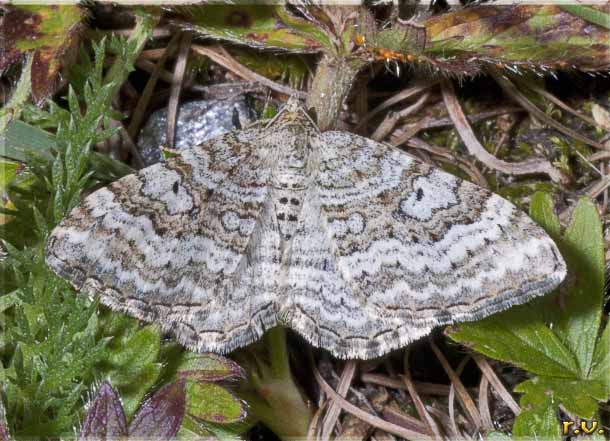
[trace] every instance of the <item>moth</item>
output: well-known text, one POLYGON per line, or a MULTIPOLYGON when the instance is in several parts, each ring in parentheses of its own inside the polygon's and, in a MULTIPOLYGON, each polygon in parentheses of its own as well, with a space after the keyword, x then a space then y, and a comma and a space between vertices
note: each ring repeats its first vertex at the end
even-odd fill
POLYGON ((555 244, 545 232, 510 202, 482 188, 419 161, 394 148, 351 133, 336 131, 320 132, 303 108, 293 99, 267 126, 233 132, 187 149, 175 157, 118 180, 86 197, 51 233, 46 252, 47 265, 79 289, 101 299, 101 303, 172 332, 180 343, 194 350, 225 353, 254 342, 269 328, 282 324, 294 330, 314 346, 323 347, 339 358, 369 359, 383 355, 429 333, 436 326, 479 319, 548 292, 564 279, 567 268, 555 244))

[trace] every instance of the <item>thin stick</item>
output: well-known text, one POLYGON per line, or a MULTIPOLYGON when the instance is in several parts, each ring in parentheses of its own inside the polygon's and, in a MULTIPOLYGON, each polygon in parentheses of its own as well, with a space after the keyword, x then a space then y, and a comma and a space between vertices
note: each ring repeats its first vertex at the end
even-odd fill
POLYGON ((164 66, 167 59, 174 50, 178 42, 180 36, 177 32, 171 39, 157 63, 155 64, 150 76, 133 113, 131 121, 128 127, 127 131, 131 139, 135 139, 144 117, 145 111, 164 66))
POLYGON ((431 347, 450 379, 457 393, 461 405, 470 418, 475 427, 482 427, 481 417, 474 402, 460 380, 459 377, 450 365, 440 350, 433 341, 429 339, 431 347))
MULTIPOLYGON (((367 383, 374 384, 398 390, 408 390, 404 382, 404 381, 385 375, 379 374, 367 373, 360 376, 360 381, 367 383)), ((420 382, 413 382, 413 384, 418 393, 422 395, 434 395, 446 397, 449 391, 449 385, 420 382)))
POLYGON ((174 75, 171 87, 167 116, 167 132, 166 143, 169 148, 175 148, 175 136, 179 99, 188 59, 189 48, 191 43, 192 36, 189 31, 182 35, 180 43, 180 47, 174 70, 174 75))
POLYGON ((256 81, 279 93, 290 96, 296 96, 301 99, 305 99, 307 95, 306 93, 275 82, 267 78, 252 71, 244 66, 236 60, 220 46, 208 47, 197 45, 192 45, 191 49, 195 52, 208 57, 213 61, 239 76, 249 81, 256 81))
POLYGON ((455 127, 469 152, 480 161, 492 169, 513 175, 534 174, 542 173, 548 175, 553 181, 560 182, 567 180, 559 170, 552 166, 551 163, 545 160, 538 160, 534 159, 521 162, 511 163, 501 160, 492 155, 481 145, 473 131, 464 113, 456 96, 452 82, 448 79, 441 80, 441 86, 443 98, 450 117, 454 123, 455 127))
POLYGON ((312 370, 315 378, 318 383, 331 400, 338 402, 343 410, 359 418, 372 426, 392 434, 408 439, 414 438, 420 440, 432 440, 429 436, 424 433, 407 429, 382 419, 362 410, 345 399, 335 392, 326 382, 321 375, 316 366, 312 362, 312 370))
POLYGON ((375 131, 371 137, 372 140, 380 141, 386 137, 394 128, 396 124, 410 114, 415 112, 421 108, 425 104, 429 97, 429 93, 427 92, 422 94, 420 98, 413 104, 398 112, 391 112, 382 122, 375 131))
POLYGON ((376 107, 365 116, 364 116, 355 129, 358 130, 364 126, 369 120, 379 113, 392 106, 402 101, 417 95, 427 90, 437 83, 436 81, 429 84, 424 84, 410 87, 396 94, 394 94, 389 98, 376 107))
POLYGON ((483 428, 488 431, 493 429, 493 423, 492 418, 490 413, 489 402, 489 381, 485 375, 483 375, 480 382, 479 389, 479 394, 478 398, 479 404, 479 408, 483 424, 483 428))
POLYGON ((487 378, 494 389, 501 397, 514 414, 518 416, 521 412, 521 409, 519 405, 504 386, 486 359, 479 354, 472 354, 473 359, 481 370, 484 376, 487 378))
MULTIPOLYGON (((335 426, 340 415, 341 409, 340 405, 336 402, 333 402, 330 406, 327 414, 324 419, 322 431, 322 441, 327 441, 329 440, 335 426)), ((341 375, 337 389, 337 393, 343 397, 346 396, 354 377, 356 370, 357 362, 353 360, 348 360, 345 365, 341 375)))
POLYGON ((404 357, 404 370, 403 379, 419 415, 422 421, 424 421, 430 434, 432 434, 435 439, 442 440, 443 438, 436 423, 427 411, 424 404, 416 390, 413 384, 410 372, 409 359, 409 355, 410 351, 406 349, 404 357))

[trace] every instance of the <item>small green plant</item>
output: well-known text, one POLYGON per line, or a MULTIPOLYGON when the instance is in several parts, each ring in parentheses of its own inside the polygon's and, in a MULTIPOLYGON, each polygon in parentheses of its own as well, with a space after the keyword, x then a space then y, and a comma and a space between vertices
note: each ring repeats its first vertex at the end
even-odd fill
MULTIPOLYGON (((127 410, 133 412, 145 392, 157 379, 160 367, 156 359, 159 352, 159 332, 152 328, 139 329, 137 321, 120 317, 123 322, 120 333, 107 323, 112 320, 109 313, 99 314, 96 303, 76 294, 72 288, 48 269, 44 261, 44 248, 48 233, 79 201, 83 191, 97 183, 90 161, 92 145, 111 136, 115 130, 99 130, 100 124, 112 115, 110 102, 116 86, 112 78, 102 78, 106 43, 94 44, 94 60, 81 96, 69 89, 66 110, 51 101, 48 111, 30 109, 30 119, 55 130, 53 155, 27 154, 26 170, 14 178, 8 193, 15 209, 8 212, 13 218, 1 232, 4 248, 9 255, 1 268, 4 288, 8 291, 1 297, 0 322, 2 329, 2 343, 0 347, 2 394, 11 431, 15 436, 59 436, 71 434, 82 412, 84 394, 92 383, 101 377, 122 378, 125 389, 127 410), (126 363, 135 350, 147 352, 147 357, 138 356, 134 363, 126 363), (28 240, 14 236, 15 230, 29 235, 28 240), (15 229, 20 224, 26 228, 15 229)), ((115 45, 121 43, 129 48, 127 40, 116 40, 115 45)))

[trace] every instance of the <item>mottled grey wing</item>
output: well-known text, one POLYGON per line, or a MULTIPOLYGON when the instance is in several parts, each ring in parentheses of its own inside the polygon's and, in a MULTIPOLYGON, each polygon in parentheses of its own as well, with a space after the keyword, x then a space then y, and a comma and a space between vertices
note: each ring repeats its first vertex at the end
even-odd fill
POLYGON ((268 189, 267 185, 274 152, 261 145, 258 131, 243 131, 226 135, 185 151, 176 157, 123 178, 89 195, 52 233, 47 246, 47 261, 50 267, 77 287, 100 296, 102 303, 143 320, 157 322, 166 330, 172 331, 183 345, 200 350, 226 352, 256 340, 266 328, 275 325, 275 308, 272 295, 274 278, 268 275, 277 269, 272 264, 280 259, 273 254, 278 242, 264 215, 268 189))
POLYGON ((341 132, 326 132, 318 137, 319 166, 312 191, 304 206, 305 220, 293 242, 293 257, 288 283, 297 290, 287 303, 294 312, 289 324, 314 344, 328 348, 337 356, 344 358, 372 358, 404 345, 430 332, 433 327, 454 322, 476 320, 515 304, 523 303, 556 287, 566 275, 565 264, 555 245, 545 232, 512 204, 493 193, 415 160, 395 149, 355 135, 341 132))

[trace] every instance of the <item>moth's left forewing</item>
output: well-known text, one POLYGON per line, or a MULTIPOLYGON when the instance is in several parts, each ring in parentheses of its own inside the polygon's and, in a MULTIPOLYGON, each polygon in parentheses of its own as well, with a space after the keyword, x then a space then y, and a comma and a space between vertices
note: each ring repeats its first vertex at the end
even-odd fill
POLYGON ((428 331, 435 325, 478 319, 552 290, 565 278, 565 264, 556 246, 546 233, 512 204, 495 194, 407 156, 398 150, 352 134, 340 132, 325 132, 320 139, 320 166, 316 181, 320 192, 321 214, 331 239, 338 270, 354 289, 372 319, 396 330, 378 338, 380 351, 398 347, 428 331))

